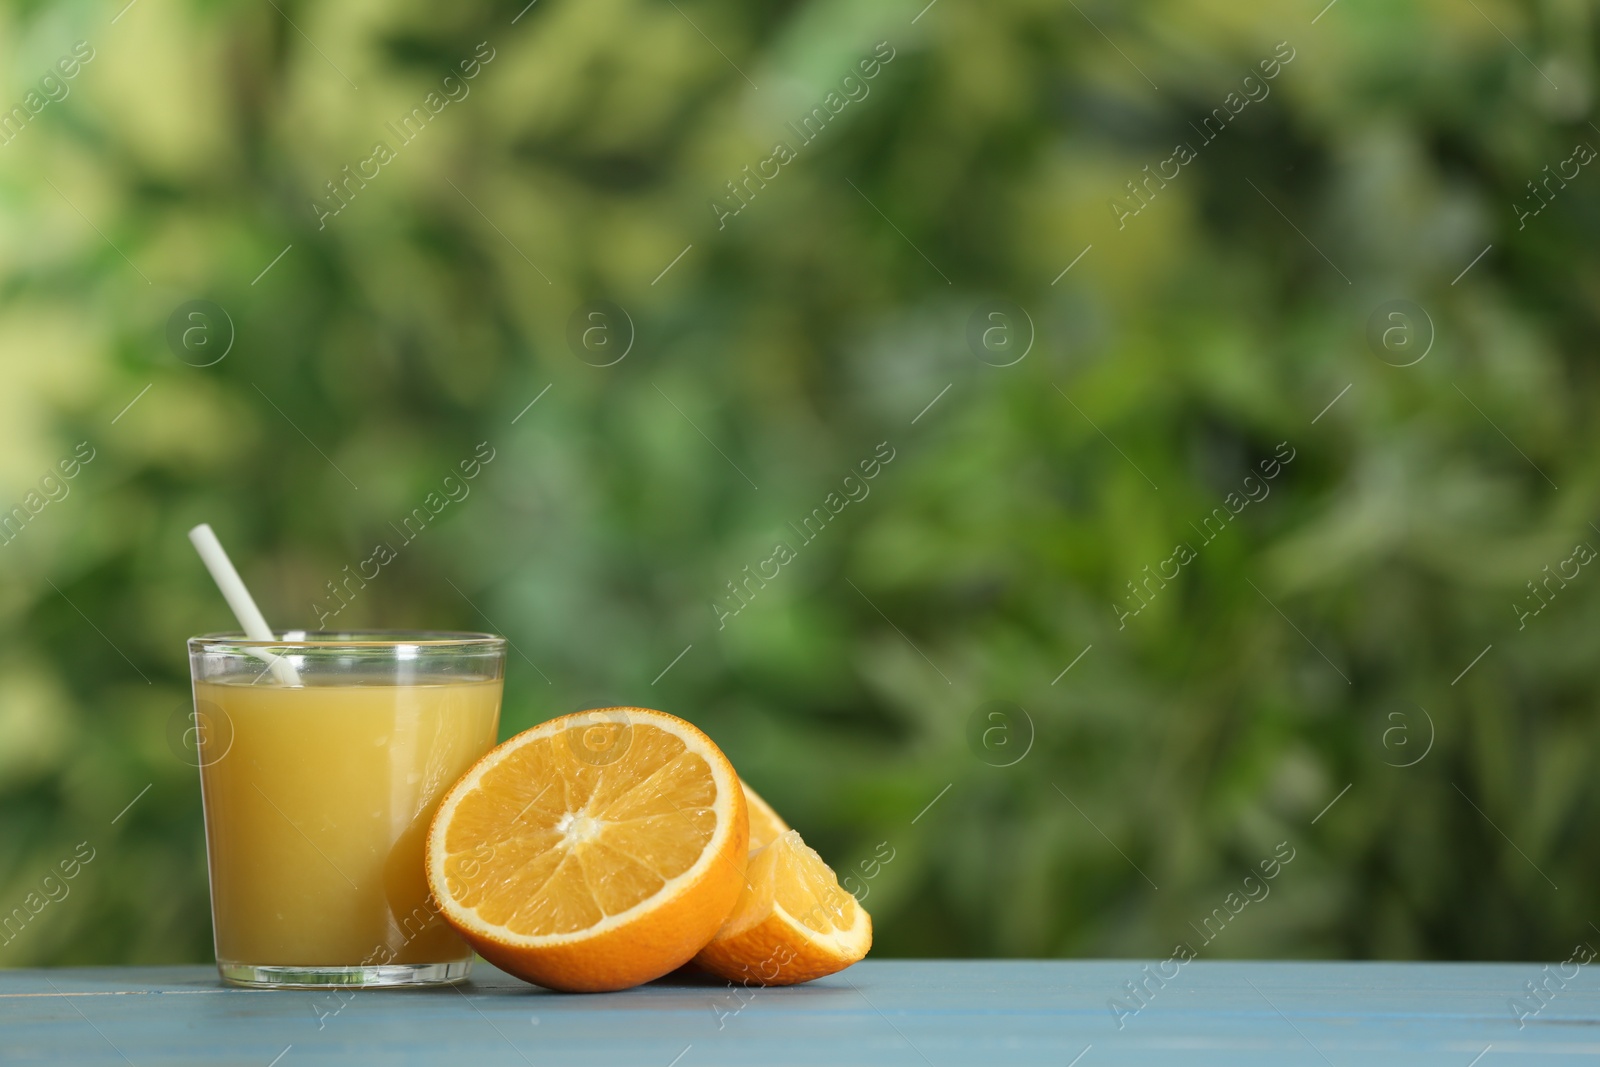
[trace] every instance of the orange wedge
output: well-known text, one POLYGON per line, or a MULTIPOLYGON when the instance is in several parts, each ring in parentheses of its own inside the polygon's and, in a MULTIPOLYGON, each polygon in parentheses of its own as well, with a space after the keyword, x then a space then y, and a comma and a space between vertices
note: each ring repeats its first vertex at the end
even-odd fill
POLYGON ((741 782, 749 813, 750 834, 749 848, 752 852, 765 846, 790 829, 789 825, 784 821, 770 805, 745 782, 741 782))
POLYGON ((790 985, 837 972, 863 958, 871 947, 871 918, 851 894, 841 889, 833 872, 793 829, 786 831, 763 849, 750 854, 745 886, 732 913, 708 945, 693 958, 698 966, 727 980, 752 985, 790 985))
POLYGON ((659 977, 688 961, 717 931, 737 900, 744 883, 749 826, 745 799, 732 764, 706 735, 685 720, 654 710, 627 707, 581 712, 555 719, 513 737, 487 754, 445 795, 429 830, 426 858, 428 882, 443 917, 487 960, 521 978, 558 990, 596 992, 626 988, 659 977))

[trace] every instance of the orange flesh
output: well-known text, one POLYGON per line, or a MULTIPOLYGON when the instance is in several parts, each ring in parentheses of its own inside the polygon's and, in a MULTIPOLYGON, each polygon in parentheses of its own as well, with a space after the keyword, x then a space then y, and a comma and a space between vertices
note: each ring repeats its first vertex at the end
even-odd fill
POLYGON ((716 785, 709 763, 669 732, 641 723, 629 727, 632 736, 622 755, 610 764, 587 761, 583 726, 527 743, 486 772, 478 788, 463 797, 446 832, 444 870, 451 894, 461 907, 473 910, 482 921, 520 936, 548 936, 582 932, 649 899, 699 860, 717 830, 716 785))
POLYGON ((694 959, 701 968, 731 982, 761 985, 790 985, 834 974, 864 957, 871 947, 871 918, 852 896, 839 887, 826 863, 792 829, 750 856, 746 885, 729 919, 694 959))
POLYGON ((828 935, 853 929, 858 905, 854 897, 839 886, 833 872, 813 849, 806 845, 794 831, 788 831, 771 844, 751 854, 746 877, 746 887, 728 920, 718 935, 719 940, 741 933, 765 919, 775 905, 795 921, 819 934, 828 935))
POLYGON ((768 850, 776 853, 773 873, 775 902, 795 920, 820 933, 849 930, 853 923, 856 900, 838 885, 833 873, 814 850, 802 844, 791 845, 787 840, 781 839, 783 846, 768 850))
POLYGON ((769 844, 790 828, 778 813, 745 782, 741 782, 741 787, 744 793, 749 814, 750 836, 749 849, 753 852, 769 844))

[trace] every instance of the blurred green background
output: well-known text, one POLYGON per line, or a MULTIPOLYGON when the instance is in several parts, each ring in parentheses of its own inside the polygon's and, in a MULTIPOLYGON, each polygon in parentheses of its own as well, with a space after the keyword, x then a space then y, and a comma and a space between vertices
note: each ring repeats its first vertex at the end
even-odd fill
POLYGON ((142 3, 14 3, 1 12, 5 100, 23 107, 0 148, 0 507, 25 509, 0 550, 0 913, 20 905, 81 841, 96 857, 0 954, 0 966, 211 959, 198 775, 168 740, 189 699, 184 639, 234 625, 184 535, 212 522, 276 626, 313 627, 339 580, 486 441, 493 462, 328 625, 496 629, 513 640, 502 734, 596 703, 657 705, 705 727, 753 784, 866 896, 881 956, 1168 956, 1283 841, 1296 858, 1202 956, 1565 959, 1594 918, 1599 577, 1571 560, 1578 543, 1600 546, 1594 350, 1600 174, 1571 160, 1592 126, 1596 31, 1588 4, 1426 0, 912 3, 548 0, 503 5, 142 3), (884 443, 894 457, 808 545, 791 530, 884 443), (727 588, 784 540, 797 554, 740 609, 727 588), (93 457, 71 480, 42 480, 82 443, 93 457), (93 54, 68 80, 56 64, 81 40, 93 54), (424 107, 410 142, 390 127, 424 107))

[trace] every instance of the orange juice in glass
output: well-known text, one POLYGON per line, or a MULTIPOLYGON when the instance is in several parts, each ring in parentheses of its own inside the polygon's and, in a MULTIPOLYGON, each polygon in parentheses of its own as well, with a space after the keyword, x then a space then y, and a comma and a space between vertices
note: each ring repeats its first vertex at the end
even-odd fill
POLYGON ((299 640, 252 641, 235 635, 198 636, 189 642, 195 704, 193 731, 201 774, 216 954, 220 973, 228 983, 268 987, 425 985, 466 978, 473 954, 438 916, 426 885, 423 851, 427 829, 442 793, 497 741, 506 642, 491 634, 381 632, 365 634, 312 634, 299 640), (274 656, 287 660, 293 671, 267 669, 274 656))

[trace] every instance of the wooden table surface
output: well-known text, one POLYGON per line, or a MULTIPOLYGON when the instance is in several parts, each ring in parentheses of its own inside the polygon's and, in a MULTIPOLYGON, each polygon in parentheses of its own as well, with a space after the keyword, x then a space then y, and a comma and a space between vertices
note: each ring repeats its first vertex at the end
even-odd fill
POLYGON ((1144 961, 867 961, 839 975, 790 989, 735 990, 722 983, 666 980, 616 995, 561 995, 526 985, 480 962, 470 982, 455 989, 332 993, 224 989, 210 966, 0 971, 0 1063, 83 1065, 235 1064, 282 1067, 329 1063, 503 1065, 627 1064, 650 1067, 870 1065, 874 1067, 1036 1064, 1067 1067, 1149 1064, 1500 1067, 1510 1063, 1600 1063, 1600 979, 1588 966, 1566 979, 1539 964, 1189 963, 1165 984, 1149 978, 1142 1009, 1124 990, 1124 982, 1144 980, 1144 961), (1524 986, 1546 982, 1542 1008, 1524 986), (1107 1002, 1119 995, 1125 1011, 1119 1018, 1107 1002), (1521 1027, 1511 1002, 1522 997, 1521 1027))

